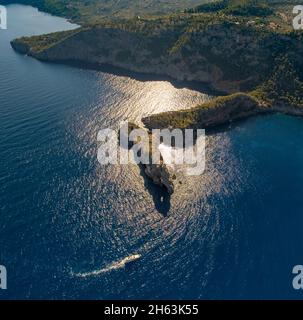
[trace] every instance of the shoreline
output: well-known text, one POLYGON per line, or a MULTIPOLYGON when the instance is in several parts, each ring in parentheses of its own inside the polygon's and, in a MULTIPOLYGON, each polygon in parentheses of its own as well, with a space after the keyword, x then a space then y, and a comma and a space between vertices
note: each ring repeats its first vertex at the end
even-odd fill
MULTIPOLYGON (((168 81, 176 88, 180 89, 185 88, 208 94, 212 98, 209 102, 214 102, 218 99, 223 98, 223 99, 231 97, 234 95, 250 95, 250 93, 240 92, 232 94, 227 94, 214 89, 209 83, 194 81, 184 81, 176 79, 170 76, 169 75, 135 71, 111 64, 104 63, 100 64, 96 63, 90 63, 85 61, 71 60, 51 60, 39 55, 39 53, 31 52, 30 47, 25 44, 21 43, 16 39, 11 41, 11 45, 14 50, 20 54, 26 55, 45 63, 66 65, 77 68, 88 70, 98 71, 119 76, 125 76, 140 81, 168 81)), ((278 101, 265 109, 263 108, 256 110, 251 114, 231 117, 223 121, 219 121, 210 125, 205 125, 205 129, 211 129, 226 125, 229 123, 239 120, 246 119, 252 116, 273 113, 280 113, 292 116, 303 117, 303 109, 293 106, 287 105, 278 101)), ((148 118, 164 116, 168 114, 177 114, 183 111, 184 110, 178 111, 174 111, 156 114, 142 119, 142 122, 146 125, 148 118)), ((185 109, 184 111, 189 111, 195 109, 195 107, 189 109, 185 109)), ((267 104, 263 101, 260 101, 260 104, 267 104)), ((206 101, 205 105, 209 103, 206 101)), ((200 106, 203 107, 204 104, 200 106)))
POLYGON ((98 71, 118 76, 124 76, 136 80, 143 82, 152 81, 166 81, 171 83, 175 88, 180 89, 184 88, 207 94, 207 95, 215 97, 222 96, 227 96, 228 93, 213 88, 211 84, 206 82, 201 81, 197 81, 181 80, 173 77, 167 74, 153 73, 128 69, 120 66, 108 63, 92 63, 85 61, 76 60, 68 59, 64 60, 64 59, 53 60, 45 58, 38 53, 32 52, 28 46, 20 43, 19 39, 15 39, 10 42, 12 48, 18 53, 22 55, 26 55, 33 58, 45 63, 54 64, 58 64, 86 70, 98 71))
POLYGON ((303 117, 303 109, 298 107, 279 102, 270 103, 264 100, 257 98, 252 93, 238 93, 223 97, 217 97, 199 106, 193 108, 156 114, 146 117, 142 119, 143 124, 150 130, 155 129, 173 128, 190 129, 207 129, 211 131, 222 130, 227 130, 226 126, 239 121, 244 121, 252 117, 275 114, 282 114, 294 117, 303 117))

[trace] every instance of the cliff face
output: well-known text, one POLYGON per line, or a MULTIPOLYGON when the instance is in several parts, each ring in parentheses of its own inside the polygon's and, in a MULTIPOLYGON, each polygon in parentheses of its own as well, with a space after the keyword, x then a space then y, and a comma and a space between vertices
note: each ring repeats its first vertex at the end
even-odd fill
MULTIPOLYGON (((167 166, 162 159, 159 164, 152 164, 152 156, 153 148, 157 148, 160 147, 153 143, 152 136, 149 132, 149 140, 143 147, 141 152, 146 155, 149 159, 149 164, 138 164, 143 170, 145 176, 152 180, 153 183, 157 185, 166 189, 169 195, 173 194, 175 190, 175 184, 177 177, 176 172, 175 172, 167 166)), ((135 129, 141 129, 146 130, 142 128, 133 123, 128 123, 128 135, 135 129)), ((134 143, 129 141, 128 148, 131 149, 134 145, 134 143)), ((124 139, 126 138, 128 141, 128 136, 127 137, 123 134, 124 139)))
POLYGON ((31 49, 29 45, 20 41, 12 41, 11 44, 13 48, 13 49, 22 54, 30 54, 31 49))
POLYGON ((145 173, 153 182, 153 183, 157 185, 165 188, 170 195, 174 194, 175 188, 174 182, 172 178, 174 174, 170 172, 166 165, 165 164, 157 165, 152 164, 150 165, 146 165, 145 168, 145 173))
POLYGON ((291 50, 295 46, 296 58, 299 62, 298 67, 303 67, 303 47, 297 40, 287 36, 267 33, 262 34, 253 29, 232 23, 219 23, 205 26, 191 32, 176 31, 177 28, 165 28, 158 30, 153 30, 152 34, 124 30, 120 28, 96 27, 83 30, 51 45, 37 50, 25 39, 14 40, 12 44, 13 48, 20 52, 29 54, 41 60, 57 62, 69 62, 85 64, 92 66, 107 64, 137 72, 169 76, 178 80, 195 81, 209 84, 216 90, 227 93, 232 93, 249 89, 258 85, 264 76, 269 73, 273 66, 273 61, 278 49, 291 50))

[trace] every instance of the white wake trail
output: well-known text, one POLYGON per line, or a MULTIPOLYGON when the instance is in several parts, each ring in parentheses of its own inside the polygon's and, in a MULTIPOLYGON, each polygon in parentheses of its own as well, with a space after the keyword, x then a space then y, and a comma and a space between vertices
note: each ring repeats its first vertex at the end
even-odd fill
POLYGON ((114 262, 108 266, 104 268, 96 270, 90 272, 80 273, 75 273, 77 274, 72 273, 73 276, 78 277, 84 278, 86 277, 95 276, 115 270, 124 268, 128 263, 135 261, 141 258, 141 255, 139 254, 134 254, 136 255, 131 255, 117 262, 114 262))

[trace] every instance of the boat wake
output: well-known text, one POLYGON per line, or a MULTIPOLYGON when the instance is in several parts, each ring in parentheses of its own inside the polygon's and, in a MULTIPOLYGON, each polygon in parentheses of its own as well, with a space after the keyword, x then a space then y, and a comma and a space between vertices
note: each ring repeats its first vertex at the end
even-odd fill
POLYGON ((96 270, 90 272, 80 273, 72 273, 73 276, 83 278, 93 276, 97 276, 104 273, 111 272, 111 271, 120 269, 125 268, 126 265, 130 263, 140 259, 142 255, 136 254, 135 255, 131 255, 117 262, 114 262, 108 266, 104 268, 96 270))

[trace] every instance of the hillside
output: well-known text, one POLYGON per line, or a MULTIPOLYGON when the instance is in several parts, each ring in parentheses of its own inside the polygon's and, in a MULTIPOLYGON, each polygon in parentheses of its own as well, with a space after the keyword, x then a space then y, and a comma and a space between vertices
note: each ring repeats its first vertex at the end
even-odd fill
POLYGON ((261 84, 268 76, 274 67, 276 58, 280 55, 291 54, 293 63, 297 64, 299 70, 303 70, 302 61, 302 33, 296 33, 282 25, 272 23, 271 18, 277 20, 281 13, 277 11, 265 19, 259 17, 243 16, 223 12, 209 13, 181 13, 150 19, 133 19, 103 22, 95 25, 89 25, 69 34, 65 32, 28 38, 16 39, 12 44, 14 48, 42 60, 48 61, 74 63, 96 67, 107 64, 133 71, 138 72, 169 76, 178 80, 195 81, 209 84, 216 90, 220 92, 231 93, 250 90, 261 84))
POLYGON ((215 0, 132 0, 52 0, 0 0, 0 4, 20 3, 34 6, 41 10, 60 16, 66 17, 74 21, 82 24, 91 23, 96 23, 105 18, 107 19, 117 17, 131 18, 140 15, 156 15, 183 10, 187 8, 215 0))
MULTIPOLYGON (((102 22, 88 25, 70 33, 59 33, 14 40, 11 45, 18 51, 44 61, 79 64, 98 69, 105 65, 110 65, 131 71, 162 76, 168 76, 176 80, 197 82, 206 84, 219 93, 230 94, 244 92, 258 101, 257 105, 266 105, 273 109, 286 111, 284 105, 295 114, 302 109, 303 53, 303 33, 291 29, 292 6, 289 1, 259 1, 255 7, 255 0, 226 0, 181 12, 158 17, 123 19, 102 22)), ((195 121, 188 121, 193 115, 186 113, 185 122, 193 126, 195 121)), ((241 108, 230 114, 230 119, 237 119, 237 112, 242 113, 241 108)), ((209 105, 222 113, 223 108, 216 109, 216 103, 209 105)), ((174 119, 170 113, 169 118, 174 119)))

